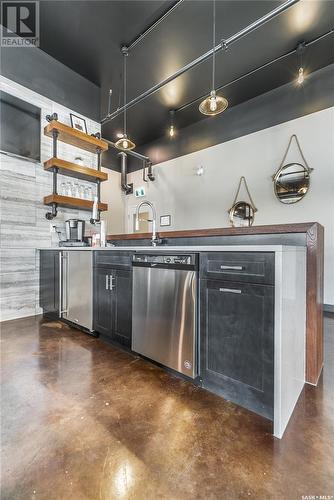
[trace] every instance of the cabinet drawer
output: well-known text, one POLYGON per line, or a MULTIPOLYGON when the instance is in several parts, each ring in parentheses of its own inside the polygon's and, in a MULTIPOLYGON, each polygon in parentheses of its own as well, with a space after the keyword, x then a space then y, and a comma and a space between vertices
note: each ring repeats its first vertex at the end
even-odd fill
POLYGON ((231 281, 265 284, 274 284, 274 274, 275 258, 273 252, 211 252, 201 254, 201 262, 200 266, 201 272, 201 276, 213 279, 221 279, 231 281))
POLYGON ((126 268, 130 268, 131 266, 132 257, 133 253, 125 251, 106 251, 98 251, 94 252, 95 254, 94 263, 95 267, 107 267, 126 268))

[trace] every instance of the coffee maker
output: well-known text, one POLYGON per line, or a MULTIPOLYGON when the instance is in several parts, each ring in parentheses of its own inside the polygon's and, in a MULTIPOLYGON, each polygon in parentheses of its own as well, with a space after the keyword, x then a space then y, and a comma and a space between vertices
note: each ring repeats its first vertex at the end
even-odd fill
POLYGON ((87 246, 87 244, 84 240, 85 224, 85 220, 70 219, 65 221, 66 240, 60 242, 60 246, 87 246))

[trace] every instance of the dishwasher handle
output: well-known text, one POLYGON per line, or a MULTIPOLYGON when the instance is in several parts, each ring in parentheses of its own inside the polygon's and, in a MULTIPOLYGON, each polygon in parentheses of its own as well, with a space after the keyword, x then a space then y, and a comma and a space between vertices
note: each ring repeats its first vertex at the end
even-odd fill
POLYGON ((161 263, 138 261, 133 261, 132 264, 133 268, 140 267, 144 267, 150 269, 162 269, 179 270, 196 271, 197 269, 195 264, 186 264, 172 263, 174 264, 166 263, 161 263))

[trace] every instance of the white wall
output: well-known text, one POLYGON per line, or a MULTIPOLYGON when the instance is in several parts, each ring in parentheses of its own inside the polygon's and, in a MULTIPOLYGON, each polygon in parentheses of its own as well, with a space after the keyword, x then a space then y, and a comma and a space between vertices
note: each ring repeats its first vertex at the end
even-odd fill
POLYGON ((108 211, 102 213, 101 218, 106 221, 106 229, 108 234, 123 234, 125 231, 125 222, 124 213, 125 199, 124 201, 125 194, 123 194, 121 190, 120 173, 102 168, 102 170, 108 174, 108 181, 101 183, 101 198, 103 201, 108 203, 108 211))
MULTIPOLYGON (((228 210, 232 203, 241 174, 246 177, 254 202, 258 209, 255 220, 255 225, 306 222, 320 222, 325 228, 325 303, 334 305, 334 108, 330 108, 261 131, 156 165, 153 170, 157 181, 145 184, 147 192, 145 197, 156 204, 158 215, 172 214, 172 226, 166 230, 221 227, 229 227, 228 210), (311 175, 311 189, 303 200, 293 205, 284 205, 277 200, 273 192, 272 174, 277 170, 292 134, 297 134, 309 166, 315 169, 311 175), (196 176, 196 168, 202 164, 205 171, 202 177, 196 176)), ((142 198, 138 199, 131 195, 125 198, 125 221, 127 232, 131 232, 131 226, 128 222, 127 215, 142 198)), ((133 182, 135 187, 143 185, 141 170, 129 175, 128 182, 133 182)), ((299 157, 294 146, 286 161, 298 161, 299 157)))

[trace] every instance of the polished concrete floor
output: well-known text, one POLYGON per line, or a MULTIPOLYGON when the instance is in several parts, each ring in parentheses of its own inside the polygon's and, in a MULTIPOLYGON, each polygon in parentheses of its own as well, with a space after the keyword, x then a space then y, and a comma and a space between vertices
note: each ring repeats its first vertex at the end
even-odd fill
POLYGON ((282 441, 272 438, 270 422, 167 373, 152 364, 105 344, 101 341, 57 323, 46 323, 40 317, 12 321, 2 324, 2 500, 50 499, 230 499, 248 498, 265 499, 300 499, 304 496, 334 495, 334 318, 326 318, 326 365, 318 387, 306 386, 282 441))

